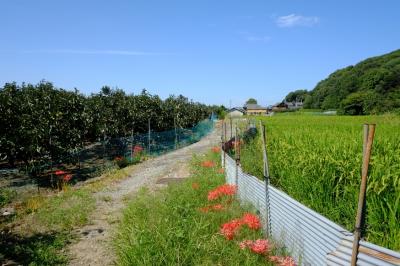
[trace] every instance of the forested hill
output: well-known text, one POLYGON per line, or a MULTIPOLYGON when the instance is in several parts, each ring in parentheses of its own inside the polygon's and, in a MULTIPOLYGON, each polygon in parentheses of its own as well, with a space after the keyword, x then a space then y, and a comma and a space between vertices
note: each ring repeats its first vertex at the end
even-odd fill
POLYGON ((304 104, 305 108, 328 109, 338 109, 339 113, 350 114, 368 114, 381 113, 400 109, 400 49, 381 56, 369 58, 353 66, 350 66, 336 71, 327 78, 319 82, 306 98, 304 104))

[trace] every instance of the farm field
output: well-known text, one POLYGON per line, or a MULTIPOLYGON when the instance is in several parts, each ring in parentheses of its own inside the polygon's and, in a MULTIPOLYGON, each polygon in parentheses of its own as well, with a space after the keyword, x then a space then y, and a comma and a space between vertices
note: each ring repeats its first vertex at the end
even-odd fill
MULTIPOLYGON (((354 117, 350 116, 325 116, 293 113, 293 114, 261 118, 262 122, 266 125, 267 135, 267 145, 272 185, 278 187, 299 201, 353 232, 361 176, 363 123, 377 123, 368 179, 367 194, 366 240, 379 245, 395 250, 400 251, 400 117, 392 115, 354 117)), ((262 163, 261 142, 260 138, 255 138, 248 145, 244 145, 241 155, 241 163, 245 171, 262 178, 262 163)))

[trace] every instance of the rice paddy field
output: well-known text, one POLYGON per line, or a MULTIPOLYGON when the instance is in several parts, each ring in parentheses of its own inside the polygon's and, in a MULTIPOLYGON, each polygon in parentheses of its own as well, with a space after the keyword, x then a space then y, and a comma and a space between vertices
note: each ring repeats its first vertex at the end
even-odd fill
MULTIPOLYGON (((376 129, 368 178, 367 195, 367 206, 365 240, 400 252, 400 116, 391 115, 375 116, 328 116, 294 113, 294 114, 260 118, 266 126, 267 134, 267 147, 272 185, 278 187, 297 200, 353 232, 354 227, 361 175, 363 136, 363 123, 376 123, 376 129)), ((241 163, 245 171, 262 178, 262 144, 260 138, 256 137, 244 146, 241 152, 241 163)))

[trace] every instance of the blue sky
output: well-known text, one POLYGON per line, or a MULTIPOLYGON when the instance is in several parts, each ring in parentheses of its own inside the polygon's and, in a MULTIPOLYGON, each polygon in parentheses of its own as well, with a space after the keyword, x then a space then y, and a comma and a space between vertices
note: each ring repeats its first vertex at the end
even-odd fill
POLYGON ((0 5, 1 16, 0 29, 0 84, 13 81, 35 83, 43 79, 53 82, 56 86, 68 89, 76 87, 85 94, 98 91, 104 85, 122 88, 129 93, 138 93, 144 88, 164 98, 171 94, 182 94, 194 100, 211 104, 240 105, 249 97, 254 97, 262 104, 272 104, 283 99, 288 92, 299 88, 311 89, 334 70, 356 63, 365 58, 389 52, 400 48, 400 0, 364 1, 320 0, 222 1, 211 0, 107 1, 1 0, 0 5))

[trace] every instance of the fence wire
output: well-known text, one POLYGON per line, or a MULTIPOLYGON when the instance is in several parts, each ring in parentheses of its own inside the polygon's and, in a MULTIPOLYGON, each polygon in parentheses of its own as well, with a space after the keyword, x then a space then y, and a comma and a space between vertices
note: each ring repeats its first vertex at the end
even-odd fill
POLYGON ((152 131, 140 134, 132 134, 126 137, 105 139, 96 143, 88 145, 83 149, 58 158, 46 158, 40 162, 36 161, 32 166, 15 169, 3 170, 0 174, 3 181, 0 188, 7 187, 20 190, 23 187, 37 186, 46 187, 55 187, 59 185, 60 175, 57 175, 57 171, 66 173, 61 175, 61 179, 68 175, 68 182, 73 183, 86 180, 93 177, 97 176, 106 169, 114 168, 118 166, 123 167, 129 164, 138 162, 145 157, 160 155, 191 144, 198 141, 213 130, 214 124, 212 120, 208 119, 200 122, 193 127, 184 129, 180 128, 161 132, 156 132, 152 131))

